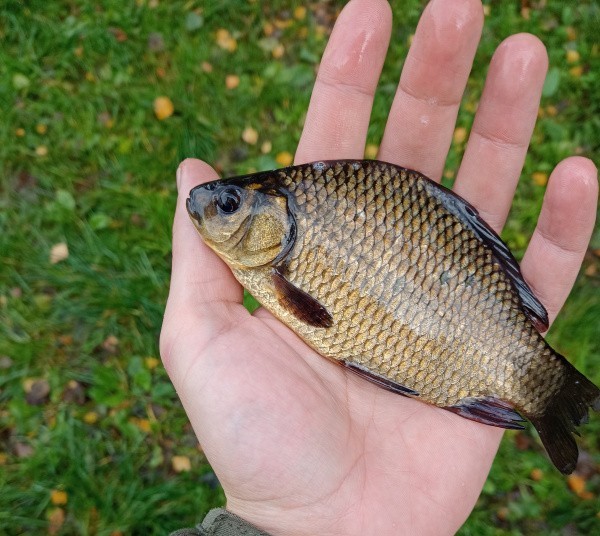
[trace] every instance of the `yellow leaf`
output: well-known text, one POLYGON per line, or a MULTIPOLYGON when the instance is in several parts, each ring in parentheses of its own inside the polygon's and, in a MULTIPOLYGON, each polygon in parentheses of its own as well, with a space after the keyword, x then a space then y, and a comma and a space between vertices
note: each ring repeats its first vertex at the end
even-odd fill
POLYGON ((7 465, 6 464, 8 460, 8 456, 6 453, 0 452, 0 466, 5 465, 7 465))
POLYGON ((367 144, 365 148, 365 158, 370 159, 375 159, 377 156, 379 148, 378 145, 374 144, 367 144))
POLYGON ((203 72, 208 73, 212 72, 213 71, 213 67, 212 64, 206 61, 203 61, 201 65, 203 72))
POLYGON ((174 106, 170 98, 165 96, 159 96, 154 101, 154 111, 156 116, 159 120, 163 120, 169 117, 173 114, 174 110, 174 106))
POLYGON ((579 51, 570 49, 571 50, 567 50, 566 55, 566 59, 568 63, 575 63, 579 61, 580 57, 579 51))
POLYGON ((189 457, 181 455, 176 455, 172 457, 171 462, 173 470, 177 473, 185 472, 189 472, 191 469, 191 462, 189 457))
POLYGON ((566 29, 567 39, 570 41, 574 41, 577 37, 577 33, 574 27, 570 26, 569 25, 566 29))
POLYGON ((467 136, 467 129, 463 127, 457 127, 454 132, 453 137, 453 142, 456 144, 460 144, 464 142, 466 140, 467 136))
POLYGON ((269 141, 265 141, 261 146, 261 153, 266 154, 268 154, 272 149, 272 143, 269 141))
POLYGON ((35 129, 38 134, 42 135, 46 133, 47 131, 47 125, 43 124, 44 123, 40 123, 36 125, 35 129))
POLYGON ((37 147, 36 147, 35 151, 36 155, 42 157, 47 155, 48 153, 48 149, 45 145, 41 145, 37 147))
POLYGON ((570 489, 575 493, 579 495, 585 491, 586 483, 584 478, 576 474, 572 474, 567 477, 567 482, 570 489))
POLYGON ((483 5, 483 11, 485 16, 489 16, 491 12, 491 5, 485 4, 487 5, 483 5))
POLYGON ((25 134, 25 130, 22 128, 17 128, 15 131, 15 135, 18 137, 23 137, 25 134))
POLYGON ((66 492, 62 490, 53 489, 50 495, 51 501, 53 505, 58 506, 67 504, 68 500, 68 496, 66 492))
POLYGON ((55 244, 51 247, 49 259, 51 264, 56 264, 62 261, 67 259, 69 256, 69 252, 67 244, 63 242, 55 244))
POLYGON ((552 105, 548 105, 545 109, 546 114, 551 117, 553 117, 557 115, 558 113, 556 106, 552 105))
POLYGON ((52 536, 58 533, 64 523, 65 519, 65 511, 61 508, 54 508, 49 512, 48 517, 49 524, 48 529, 48 533, 52 536))
POLYGON ((216 42, 219 47, 230 52, 236 51, 237 46, 237 41, 233 38, 228 30, 224 29, 218 29, 216 35, 216 42))
POLYGON ((253 128, 249 126, 247 127, 246 127, 242 133, 242 140, 248 144, 253 145, 257 144, 258 138, 259 136, 257 131, 253 128))
POLYGON ((128 420, 143 432, 146 433, 150 433, 151 431, 151 425, 149 420, 141 418, 132 417, 128 420))
POLYGON ((453 179, 455 174, 454 170, 449 169, 444 171, 443 176, 447 179, 453 179))
POLYGON ((537 481, 541 481, 544 475, 542 470, 538 468, 534 468, 531 472, 530 475, 532 480, 537 481))
POLYGON ((411 46, 414 38, 414 34, 410 34, 407 39, 407 42, 408 46, 411 46))
POLYGON ((234 89, 238 87, 240 82, 239 76, 235 75, 227 75, 225 79, 225 84, 227 89, 234 89))
POLYGON ((583 67, 581 66, 575 66, 570 69, 569 70, 570 75, 574 77, 574 78, 578 78, 582 76, 583 72, 583 67))
POLYGON ((275 159, 277 163, 284 167, 291 165, 293 161, 293 155, 290 153, 286 151, 282 151, 276 155, 275 159))
POLYGON ((530 8, 526 7, 523 7, 521 10, 521 16, 526 20, 530 20, 530 12, 531 12, 530 8))
POLYGON ((272 52, 272 56, 276 59, 280 59, 283 56, 285 52, 285 48, 282 44, 278 44, 273 48, 272 52))
POLYGON ((548 174, 544 172, 536 172, 532 173, 532 178, 534 183, 539 186, 544 186, 547 184, 548 178, 548 174))
POLYGON ((306 7, 302 6, 299 6, 294 9, 294 18, 298 20, 303 20, 306 16, 306 11, 307 13, 306 7))
POLYGON ((98 421, 99 417, 97 413, 93 411, 90 411, 85 414, 83 418, 84 422, 91 425, 96 423, 98 421))
POLYGON ((154 357, 147 357, 144 359, 145 365, 146 367, 151 370, 155 369, 160 363, 160 360, 154 357))
POLYGON ((274 31, 275 28, 274 27, 270 22, 265 22, 263 25, 263 31, 266 37, 267 36, 268 37, 272 35, 274 31))

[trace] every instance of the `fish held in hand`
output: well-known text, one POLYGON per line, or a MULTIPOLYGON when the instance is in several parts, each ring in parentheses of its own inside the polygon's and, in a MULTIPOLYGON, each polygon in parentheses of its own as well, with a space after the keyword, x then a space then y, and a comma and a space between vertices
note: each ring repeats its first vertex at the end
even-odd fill
POLYGON ((318 352, 381 387, 444 408, 466 418, 504 428, 521 429, 525 418, 533 423, 555 466, 565 474, 574 471, 578 455, 574 427, 586 421, 589 407, 600 410, 600 390, 546 343, 540 333, 548 328, 547 313, 524 280, 509 249, 468 202, 417 172, 378 161, 325 161, 205 183, 191 190, 186 209, 204 241, 228 264, 237 280, 264 306, 318 352))

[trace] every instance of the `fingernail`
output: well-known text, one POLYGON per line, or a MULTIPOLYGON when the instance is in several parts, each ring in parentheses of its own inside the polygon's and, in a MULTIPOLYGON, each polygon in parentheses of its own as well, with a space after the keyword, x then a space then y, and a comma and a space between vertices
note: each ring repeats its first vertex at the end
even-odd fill
POLYGON ((182 177, 184 162, 181 162, 177 169, 176 174, 176 183, 178 191, 180 190, 181 185, 182 177))

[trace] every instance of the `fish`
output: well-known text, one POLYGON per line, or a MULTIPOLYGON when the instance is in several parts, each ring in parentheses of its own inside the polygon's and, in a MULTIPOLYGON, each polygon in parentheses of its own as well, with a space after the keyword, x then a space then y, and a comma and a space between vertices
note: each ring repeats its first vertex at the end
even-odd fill
POLYGON ((320 354, 384 389, 434 405, 476 422, 508 429, 523 429, 526 419, 534 425, 552 463, 565 475, 574 471, 577 461, 576 427, 587 421, 590 407, 600 412, 600 390, 546 342, 542 335, 549 327, 547 312, 524 279, 518 264, 506 245, 469 202, 418 172, 378 160, 343 160, 315 162, 208 182, 191 189, 186 205, 190 218, 205 243, 228 265, 236 279, 268 310, 320 354))

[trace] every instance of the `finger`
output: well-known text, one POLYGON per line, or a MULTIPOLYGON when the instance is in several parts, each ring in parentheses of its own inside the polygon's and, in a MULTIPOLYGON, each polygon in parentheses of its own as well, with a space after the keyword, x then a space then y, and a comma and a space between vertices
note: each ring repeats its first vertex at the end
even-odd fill
POLYGON ((202 331, 207 338, 229 318, 231 304, 241 304, 243 296, 243 291, 223 261, 203 242, 189 218, 186 208, 186 200, 191 189, 198 184, 219 178, 217 174, 210 166, 200 160, 186 159, 179 167, 177 174, 178 196, 173 226, 172 269, 170 288, 161 337, 161 354, 166 365, 171 369, 171 349, 181 329, 193 328, 198 332, 202 331))
POLYGON ((492 59, 485 86, 465 153, 455 183, 454 191, 467 199, 477 207, 484 220, 497 230, 501 229, 507 217, 522 168, 537 116, 540 99, 548 64, 546 50, 540 39, 528 34, 518 34, 508 38, 497 49, 492 59))
POLYGON ((555 318, 567 297, 577 276, 594 227, 598 194, 598 185, 597 170, 591 160, 580 157, 571 157, 561 162, 551 174, 538 223, 521 264, 522 273, 536 295, 546 307, 551 321, 555 318))
POLYGON ((433 0, 426 8, 421 18, 403 68, 397 92, 394 99, 380 148, 379 159, 420 171, 435 181, 440 179, 451 140, 460 103, 468 77, 483 25, 483 12, 480 0, 433 0))
POLYGON ((217 179, 219 175, 207 164, 197 159, 185 159, 178 168, 178 197, 173 228, 173 255, 170 293, 182 301, 193 303, 195 308, 201 308, 204 303, 223 301, 230 302, 241 302, 242 298, 241 288, 225 264, 203 241, 190 220, 186 207, 186 201, 192 188, 201 183, 217 179))
POLYGON ((341 12, 335 25, 321 62, 312 95, 303 131, 295 157, 295 163, 303 163, 319 159, 363 158, 373 98, 385 57, 391 32, 391 10, 386 0, 351 0, 341 12))

